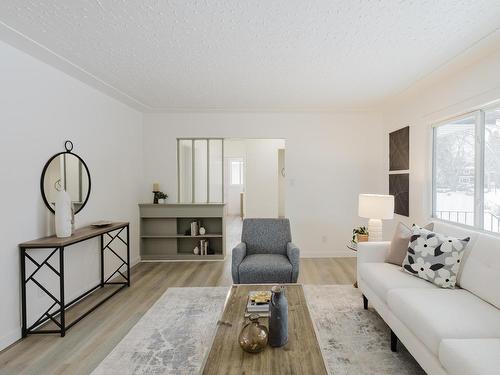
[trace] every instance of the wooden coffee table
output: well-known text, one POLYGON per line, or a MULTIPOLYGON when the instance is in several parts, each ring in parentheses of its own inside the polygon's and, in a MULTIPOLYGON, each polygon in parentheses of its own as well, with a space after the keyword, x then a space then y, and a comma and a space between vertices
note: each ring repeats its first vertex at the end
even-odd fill
MULTIPOLYGON (((245 353, 238 344, 238 336, 242 328, 248 321, 244 316, 249 291, 262 290, 270 290, 273 285, 233 285, 230 290, 209 352, 205 359, 200 373, 205 375, 234 374, 313 374, 317 375, 328 374, 317 338, 316 333, 306 302, 302 285, 296 284, 285 284, 289 313, 289 340, 285 346, 278 348, 268 347, 262 352, 255 354, 245 353)), ((268 318, 260 318, 260 323, 267 325, 268 318)))

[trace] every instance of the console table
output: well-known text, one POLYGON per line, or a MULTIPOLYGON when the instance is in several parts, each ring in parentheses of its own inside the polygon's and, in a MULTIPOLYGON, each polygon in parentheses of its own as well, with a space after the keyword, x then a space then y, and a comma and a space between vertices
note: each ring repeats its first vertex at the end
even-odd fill
POLYGON ((19 246, 21 254, 22 330, 22 337, 32 334, 57 333, 64 337, 66 331, 109 299, 124 288, 130 286, 130 261, 129 222, 116 222, 104 227, 87 226, 76 230, 71 237, 63 238, 58 238, 54 236, 46 237, 22 243, 19 246), (65 302, 65 286, 64 253, 67 246, 73 245, 100 236, 100 283, 69 302, 65 302), (26 286, 30 281, 39 287, 54 303, 31 325, 27 326, 27 311, 26 286), (99 288, 103 288, 106 285, 120 285, 119 288, 91 308, 68 325, 65 318, 65 310, 99 288), (59 298, 49 291, 35 276, 44 266, 51 270, 59 278, 59 298), (104 279, 104 255, 106 249, 116 256, 121 262, 120 266, 108 277, 104 279), (29 253, 41 249, 53 249, 41 263, 32 257, 29 253), (110 246, 115 240, 121 241, 126 247, 126 260, 121 256, 110 246), (60 329, 36 329, 50 320, 60 329), (34 264, 35 270, 26 278, 26 264, 28 260, 34 264), (54 267, 49 261, 58 252, 59 262, 58 268, 54 267), (113 277, 121 275, 124 281, 110 281, 113 277), (126 237, 124 240, 120 235, 126 228, 126 237), (124 265, 127 272, 121 270, 124 265), (54 307, 58 307, 55 311, 51 311, 54 307))

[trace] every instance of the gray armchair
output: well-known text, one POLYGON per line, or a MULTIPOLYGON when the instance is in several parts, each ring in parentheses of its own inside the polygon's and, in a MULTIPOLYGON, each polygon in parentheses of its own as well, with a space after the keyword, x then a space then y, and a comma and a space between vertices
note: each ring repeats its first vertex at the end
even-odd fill
POLYGON ((241 243, 232 250, 232 273, 233 283, 238 284, 281 283, 296 283, 298 278, 300 249, 292 243, 289 219, 245 219, 243 223, 241 243))

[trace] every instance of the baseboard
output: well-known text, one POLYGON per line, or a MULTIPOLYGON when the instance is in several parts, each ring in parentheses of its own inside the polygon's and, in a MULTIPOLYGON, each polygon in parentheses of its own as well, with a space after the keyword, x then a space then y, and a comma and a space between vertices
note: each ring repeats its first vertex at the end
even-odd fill
POLYGON ((341 250, 343 251, 326 252, 328 253, 322 252, 309 252, 305 253, 304 251, 301 251, 301 258, 326 258, 347 257, 356 257, 356 252, 348 250, 341 250))
POLYGON ((150 260, 140 260, 140 262, 146 263, 150 263, 169 262, 224 262, 226 258, 222 259, 191 259, 185 260, 187 259, 182 260, 176 259, 168 259, 150 260))
POLYGON ((12 330, 7 334, 1 337, 0 340, 0 351, 1 351, 7 348, 11 345, 20 340, 22 336, 21 327, 19 327, 12 330))
POLYGON ((141 258, 139 257, 134 258, 136 259, 131 260, 131 268, 135 266, 136 265, 141 262, 141 258))

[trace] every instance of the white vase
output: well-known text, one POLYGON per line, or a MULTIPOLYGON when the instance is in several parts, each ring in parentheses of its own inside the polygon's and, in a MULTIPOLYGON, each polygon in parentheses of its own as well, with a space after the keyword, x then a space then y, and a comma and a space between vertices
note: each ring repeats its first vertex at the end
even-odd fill
POLYGON ((71 199, 69 195, 66 191, 63 190, 56 193, 55 202, 55 226, 56 236, 59 238, 70 237, 72 233, 72 222, 71 203, 71 199))

